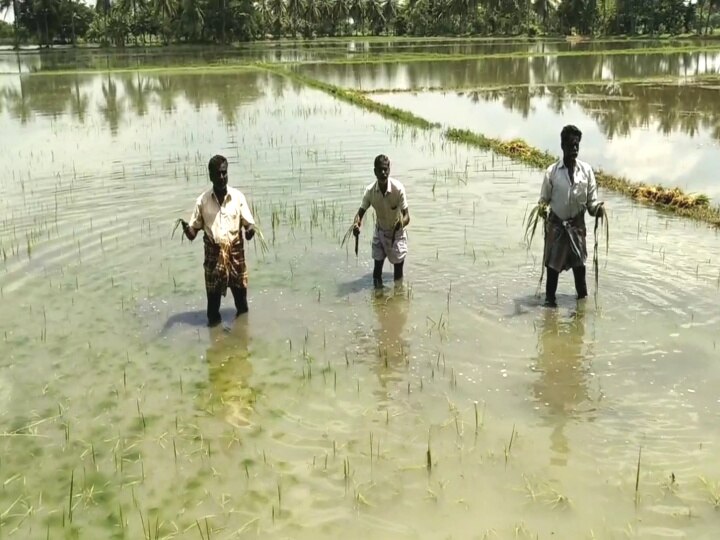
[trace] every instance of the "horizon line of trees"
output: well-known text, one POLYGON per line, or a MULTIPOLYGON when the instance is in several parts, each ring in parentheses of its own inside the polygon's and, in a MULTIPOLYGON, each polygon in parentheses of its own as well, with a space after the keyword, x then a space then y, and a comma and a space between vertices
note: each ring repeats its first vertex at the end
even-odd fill
POLYGON ((14 46, 29 42, 48 47, 57 44, 98 43, 105 46, 157 43, 227 43, 263 39, 380 35, 409 36, 530 35, 647 35, 692 33, 708 36, 720 23, 720 0, 702 0, 692 3, 688 0, 308 0, 97 0, 94 9, 77 0, 0 0, 0 14, 11 12, 15 15, 13 25, 0 21, 0 39, 11 40, 14 46))

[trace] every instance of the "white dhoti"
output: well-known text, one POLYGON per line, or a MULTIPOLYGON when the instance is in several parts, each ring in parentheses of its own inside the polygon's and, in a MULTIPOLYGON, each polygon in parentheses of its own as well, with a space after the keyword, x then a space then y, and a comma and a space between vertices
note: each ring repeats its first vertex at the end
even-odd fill
POLYGON ((407 234, 404 228, 397 231, 382 229, 376 225, 374 232, 372 243, 372 258, 378 262, 387 258, 391 264, 398 264, 404 261, 407 254, 407 234))

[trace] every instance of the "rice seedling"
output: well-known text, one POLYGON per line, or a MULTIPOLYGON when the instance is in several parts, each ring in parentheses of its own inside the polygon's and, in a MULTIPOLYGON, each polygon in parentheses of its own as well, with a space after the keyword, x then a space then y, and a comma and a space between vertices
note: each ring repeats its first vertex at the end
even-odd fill
POLYGON ((344 235, 341 242, 341 249, 349 239, 350 237, 354 235, 355 239, 354 251, 356 258, 358 255, 359 233, 354 234, 354 223, 348 229, 344 235))
POLYGON ((431 440, 431 431, 429 428, 428 435, 428 439, 426 455, 426 467, 428 472, 430 472, 432 468, 432 463, 431 440))
POLYGON ((603 213, 595 216, 594 235, 595 239, 594 243, 593 260, 593 267, 595 279, 595 296, 596 302, 599 288, 599 259, 598 255, 599 237, 598 231, 604 229, 599 225, 604 223, 605 243, 605 253, 607 257, 609 249, 609 219, 606 213, 607 212, 603 204, 603 213))
POLYGON ((254 239, 256 238, 260 246, 261 252, 264 256, 269 253, 269 247, 261 228, 257 225, 256 223, 254 227, 256 232, 254 239))
POLYGON ((716 509, 720 508, 720 482, 711 481, 707 479, 703 476, 699 476, 700 481, 707 492, 709 501, 713 506, 716 509))
POLYGON ((637 464, 636 472, 635 487, 635 505, 637 506, 639 499, 639 483, 640 479, 641 461, 641 456, 642 448, 640 445, 639 450, 637 464))
POLYGON ((508 445, 506 445, 504 450, 505 462, 505 466, 507 466, 508 461, 511 451, 513 443, 515 439, 516 433, 515 428, 515 424, 513 424, 513 426, 511 434, 508 445))
POLYGON ((524 240, 527 245, 527 249, 530 249, 539 221, 542 220, 544 223, 548 216, 548 208, 546 204, 540 202, 531 209, 530 214, 523 218, 523 224, 525 228, 524 240))

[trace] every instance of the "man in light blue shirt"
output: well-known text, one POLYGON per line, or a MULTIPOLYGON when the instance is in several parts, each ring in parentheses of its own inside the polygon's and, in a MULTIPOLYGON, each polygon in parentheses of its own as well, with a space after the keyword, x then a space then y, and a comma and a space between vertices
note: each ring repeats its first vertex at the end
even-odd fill
POLYGON ((545 227, 544 264, 547 270, 546 291, 546 306, 556 307, 556 294, 559 273, 572 268, 578 300, 587 297, 586 272, 585 264, 587 257, 585 214, 586 209, 592 216, 604 216, 603 202, 598 201, 596 179, 590 165, 577 159, 582 135, 581 131, 574 125, 566 125, 561 132, 561 146, 564 156, 547 169, 543 180, 540 197, 540 203, 550 206, 545 227))

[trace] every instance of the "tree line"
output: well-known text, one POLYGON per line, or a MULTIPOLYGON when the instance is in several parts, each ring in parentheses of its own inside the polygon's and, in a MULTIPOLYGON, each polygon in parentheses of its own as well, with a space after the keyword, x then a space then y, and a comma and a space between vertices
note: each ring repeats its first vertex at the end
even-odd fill
POLYGON ((31 42, 46 46, 84 42, 118 46, 153 43, 227 43, 260 39, 299 38, 381 35, 410 36, 527 35, 647 35, 692 33, 709 34, 720 22, 720 0, 699 0, 695 3, 684 0, 432 0, 97 0, 94 9, 78 0, 0 0, 0 13, 12 11, 15 15, 11 31, 7 24, 0 25, 0 38, 11 39, 16 46, 23 42, 31 42))

